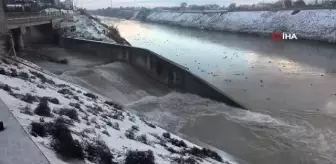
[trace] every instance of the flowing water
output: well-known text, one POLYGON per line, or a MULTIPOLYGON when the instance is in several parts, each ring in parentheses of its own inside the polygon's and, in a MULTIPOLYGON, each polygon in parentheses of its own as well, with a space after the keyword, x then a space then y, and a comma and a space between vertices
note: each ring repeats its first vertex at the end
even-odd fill
POLYGON ((112 99, 116 99, 138 113, 145 116, 162 127, 179 134, 193 141, 208 144, 231 155, 240 160, 255 164, 326 164, 336 163, 336 75, 336 47, 331 44, 304 41, 280 42, 273 42, 270 38, 220 32, 213 32, 126 20, 110 18, 104 18, 105 23, 117 25, 122 35, 134 46, 147 48, 185 66, 229 95, 249 108, 250 111, 229 107, 222 103, 215 102, 195 95, 172 92, 141 75, 141 73, 122 63, 111 63, 107 64, 105 59, 95 59, 59 49, 50 50, 71 60, 67 66, 55 65, 26 56, 26 58, 47 69, 59 74, 64 78, 80 85, 87 87, 112 99))

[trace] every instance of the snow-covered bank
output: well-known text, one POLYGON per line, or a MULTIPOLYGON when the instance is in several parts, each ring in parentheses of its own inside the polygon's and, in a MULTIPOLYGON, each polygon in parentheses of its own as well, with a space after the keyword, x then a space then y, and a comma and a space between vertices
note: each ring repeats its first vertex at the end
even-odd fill
POLYGON ((72 14, 70 15, 74 14, 74 11, 72 10, 57 9, 55 9, 57 8, 46 8, 48 9, 41 10, 40 13, 43 14, 56 14, 54 15, 61 14, 72 14))
POLYGON ((36 70, 38 66, 34 65, 34 69, 25 65, 3 58, 0 62, 0 96, 26 130, 31 134, 32 138, 38 145, 43 152, 52 163, 71 163, 75 159, 89 163, 112 164, 116 163, 135 164, 151 164, 155 163, 159 164, 170 163, 235 163, 231 161, 226 161, 225 157, 221 157, 216 153, 207 149, 203 149, 166 131, 139 117, 131 113, 124 107, 82 88, 76 86, 61 80, 53 76, 45 74, 36 70))
POLYGON ((109 37, 108 38, 109 30, 109 29, 98 22, 92 19, 85 15, 77 15, 72 17, 74 18, 72 19, 63 21, 56 25, 56 30, 59 35, 72 38, 86 39, 91 40, 108 42, 112 43, 116 43, 116 41, 115 41, 109 37))
POLYGON ((334 26, 336 23, 336 10, 303 10, 295 14, 292 10, 288 10, 284 11, 249 11, 239 12, 217 13, 185 13, 163 12, 154 12, 148 15, 146 19, 147 21, 177 25, 188 27, 194 27, 202 29, 218 30, 236 32, 256 33, 265 34, 277 30, 294 33, 298 36, 298 38, 324 41, 331 42, 336 42, 336 27, 334 26))

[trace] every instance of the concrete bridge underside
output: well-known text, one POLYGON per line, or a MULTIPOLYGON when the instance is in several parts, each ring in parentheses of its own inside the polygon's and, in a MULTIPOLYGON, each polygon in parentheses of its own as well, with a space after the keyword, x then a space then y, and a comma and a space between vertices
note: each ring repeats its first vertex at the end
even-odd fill
POLYGON ((53 25, 57 22, 61 21, 65 16, 61 14, 55 15, 56 14, 50 15, 42 15, 38 13, 29 13, 31 14, 25 13, 5 13, 2 11, 0 11, 0 33, 2 33, 4 37, 7 47, 11 47, 13 40, 15 49, 19 51, 23 49, 27 43, 48 42, 52 41, 52 37, 53 25), (4 35, 6 34, 12 34, 10 35, 4 35))

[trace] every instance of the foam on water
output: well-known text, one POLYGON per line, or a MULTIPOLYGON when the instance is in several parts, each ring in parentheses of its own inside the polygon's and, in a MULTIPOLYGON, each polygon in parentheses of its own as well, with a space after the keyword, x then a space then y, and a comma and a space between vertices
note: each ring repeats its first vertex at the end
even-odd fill
MULTIPOLYGON (((119 63, 113 63, 105 65, 79 69, 64 72, 61 77, 72 82, 92 90, 107 97, 118 101, 124 104, 126 103, 126 107, 137 112, 138 114, 146 116, 148 119, 162 127, 180 134, 182 128, 186 128, 187 123, 192 125, 198 118, 210 116, 223 116, 222 119, 226 119, 231 124, 244 127, 247 133, 251 133, 255 138, 261 141, 266 140, 273 141, 271 145, 265 149, 265 154, 269 151, 275 152, 278 151, 289 151, 298 156, 299 162, 304 163, 336 163, 336 135, 334 130, 330 129, 323 129, 314 127, 311 123, 302 119, 293 117, 293 118, 273 116, 272 113, 267 114, 254 111, 248 111, 231 107, 221 103, 217 102, 191 94, 184 94, 176 92, 172 92, 168 93, 158 86, 148 82, 135 70, 125 64, 119 63)), ((260 145, 251 142, 250 146, 252 150, 263 149, 260 145)), ((220 148, 213 142, 202 141, 210 144, 215 147, 220 148)), ((196 140, 200 139, 196 136, 187 136, 196 140)), ((224 148, 219 149, 226 151, 224 148)), ((224 140, 220 142, 228 142, 224 140)))
POLYGON ((251 130, 258 139, 268 139, 274 142, 273 151, 282 151, 288 149, 288 151, 299 152, 302 156, 298 161, 305 163, 334 163, 336 160, 335 152, 336 142, 336 136, 335 132, 329 129, 320 129, 314 128, 311 124, 306 121, 300 120, 283 120, 280 118, 275 118, 270 115, 233 108, 221 103, 190 94, 184 94, 173 92, 161 97, 157 97, 149 96, 128 104, 127 107, 133 109, 161 126, 177 132, 186 124, 195 121, 198 117, 216 115, 224 115, 226 119, 235 123, 243 126, 251 130))

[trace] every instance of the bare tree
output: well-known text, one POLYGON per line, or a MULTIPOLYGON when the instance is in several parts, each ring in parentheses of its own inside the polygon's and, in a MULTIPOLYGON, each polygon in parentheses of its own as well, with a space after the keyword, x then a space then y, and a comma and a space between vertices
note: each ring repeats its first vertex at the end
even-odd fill
POLYGON ((293 5, 295 7, 305 7, 306 5, 306 3, 302 0, 298 0, 294 2, 293 5))
POLYGON ((283 5, 285 8, 289 8, 293 7, 292 2, 291 0, 284 0, 283 5))
POLYGON ((187 7, 187 3, 186 2, 182 2, 180 5, 180 8, 185 9, 187 7))
POLYGON ((228 9, 235 9, 236 7, 236 3, 231 3, 228 7, 228 9))

